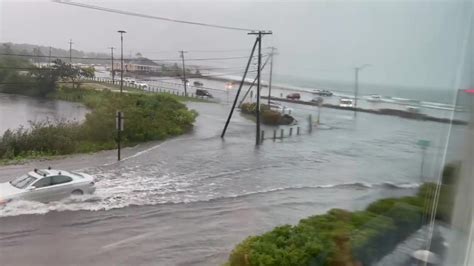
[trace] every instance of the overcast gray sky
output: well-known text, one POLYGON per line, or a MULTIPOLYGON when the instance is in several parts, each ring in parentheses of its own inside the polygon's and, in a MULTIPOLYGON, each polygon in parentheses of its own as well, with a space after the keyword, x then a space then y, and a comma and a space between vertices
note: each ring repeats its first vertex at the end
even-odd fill
MULTIPOLYGON (((430 87, 453 87, 458 64, 463 60, 463 42, 469 29, 472 12, 472 1, 451 0, 447 1, 337 1, 333 0, 321 1, 162 1, 94 1, 76 0, 84 3, 160 16, 240 27, 273 30, 274 36, 264 38, 264 47, 274 45, 279 51, 275 66, 275 74, 317 79, 349 80, 353 78, 352 67, 369 62, 373 66, 365 70, 361 79, 365 82, 430 87)), ((199 27, 107 13, 59 4, 44 0, 31 1, 11 0, 1 0, 0 42, 8 42, 40 44, 68 49, 68 39, 73 38, 75 49, 86 51, 108 52, 107 47, 112 46, 119 47, 119 35, 115 32, 121 28, 128 32, 125 37, 125 52, 139 52, 151 58, 163 58, 178 57, 177 50, 189 50, 188 57, 209 57, 246 55, 254 39, 243 32, 199 27)), ((245 60, 224 62, 229 66, 244 65, 245 60)))

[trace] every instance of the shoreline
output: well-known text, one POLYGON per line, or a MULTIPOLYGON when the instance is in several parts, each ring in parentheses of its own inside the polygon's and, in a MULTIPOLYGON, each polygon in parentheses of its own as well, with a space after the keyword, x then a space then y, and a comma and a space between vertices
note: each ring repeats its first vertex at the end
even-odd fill
MULTIPOLYGON (((357 107, 342 107, 338 105, 323 103, 321 107, 324 107, 342 110, 355 111, 374 114, 381 115, 397 116, 398 117, 415 120, 436 122, 445 123, 456 125, 466 125, 469 123, 466 121, 453 119, 453 120, 446 118, 441 118, 419 113, 413 113, 408 111, 393 109, 386 108, 382 109, 368 109, 357 107)), ((298 100, 290 100, 285 98, 275 97, 270 97, 270 100, 306 105, 314 106, 318 106, 316 103, 298 100)), ((268 99, 268 96, 261 96, 262 99, 268 99)))

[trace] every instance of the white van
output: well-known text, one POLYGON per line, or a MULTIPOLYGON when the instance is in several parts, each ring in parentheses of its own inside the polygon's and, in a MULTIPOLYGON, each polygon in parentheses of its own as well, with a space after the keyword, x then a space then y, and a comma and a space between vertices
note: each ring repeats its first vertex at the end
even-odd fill
POLYGON ((340 101, 339 106, 342 107, 354 107, 354 103, 352 99, 345 98, 341 98, 340 101))

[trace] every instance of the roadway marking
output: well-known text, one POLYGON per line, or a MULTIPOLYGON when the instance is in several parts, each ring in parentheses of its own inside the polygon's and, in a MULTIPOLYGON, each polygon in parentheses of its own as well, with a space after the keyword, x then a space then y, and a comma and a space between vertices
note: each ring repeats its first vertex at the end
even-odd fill
POLYGON ((149 232, 147 233, 141 234, 137 236, 130 237, 122 240, 105 245, 100 248, 105 249, 107 250, 112 249, 124 244, 135 241, 143 239, 154 234, 153 232, 149 232))

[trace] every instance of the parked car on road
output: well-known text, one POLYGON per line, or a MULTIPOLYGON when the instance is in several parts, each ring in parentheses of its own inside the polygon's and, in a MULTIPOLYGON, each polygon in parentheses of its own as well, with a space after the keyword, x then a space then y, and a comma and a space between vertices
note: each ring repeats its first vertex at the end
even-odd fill
POLYGON ((382 101, 382 97, 379 95, 375 95, 375 94, 373 95, 369 95, 366 100, 370 102, 378 102, 382 101))
POLYGON ((90 175, 83 173, 70 172, 62 170, 44 169, 39 170, 35 168, 35 170, 14 179, 8 182, 0 183, 0 204, 5 204, 13 200, 24 200, 46 202, 59 200, 67 197, 73 195, 92 194, 95 190, 94 178, 90 175))
POLYGON ((196 89, 196 96, 200 96, 205 97, 213 98, 212 94, 207 91, 208 90, 202 89, 196 89))
MULTIPOLYGON (((131 78, 125 78, 122 80, 126 83, 132 84, 132 85, 136 83, 136 80, 131 78)), ((119 81, 120 83, 120 80, 119 81)))
POLYGON ((354 107, 354 103, 352 99, 345 98, 341 98, 340 101, 339 106, 342 107, 354 107))
POLYGON ((279 103, 271 101, 269 105, 270 110, 272 110, 280 112, 282 114, 287 114, 291 115, 291 114, 293 111, 293 109, 284 105, 282 105, 279 103))
POLYGON ((318 96, 319 97, 315 97, 310 101, 313 103, 319 104, 318 105, 323 103, 324 99, 322 97, 318 96))
POLYGON ((203 86, 203 83, 199 81, 194 81, 193 84, 194 86, 198 86, 199 87, 203 86))
POLYGON ((324 96, 331 96, 334 94, 330 91, 328 90, 324 90, 316 89, 312 91, 312 93, 317 95, 324 96))
POLYGON ((295 100, 299 100, 301 97, 302 96, 298 93, 292 93, 290 94, 289 94, 285 97, 288 99, 295 100))
POLYGON ((134 84, 139 88, 143 89, 147 89, 149 87, 147 83, 142 82, 138 82, 134 84))
POLYGON ((411 113, 418 114, 416 113, 420 113, 420 109, 418 107, 412 106, 407 106, 406 110, 411 113))

